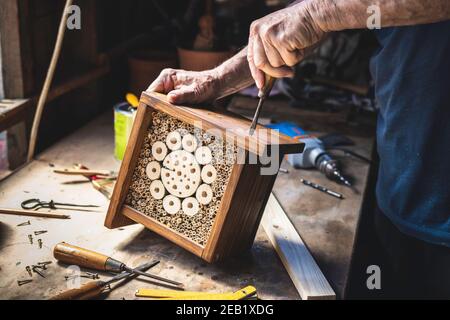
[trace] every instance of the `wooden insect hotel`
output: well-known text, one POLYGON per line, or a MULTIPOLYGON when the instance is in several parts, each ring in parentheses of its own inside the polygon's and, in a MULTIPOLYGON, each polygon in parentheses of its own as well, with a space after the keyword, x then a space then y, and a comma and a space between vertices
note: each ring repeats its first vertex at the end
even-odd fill
POLYGON ((272 130, 259 126, 253 135, 249 136, 250 121, 232 113, 202 108, 175 106, 167 102, 165 94, 143 93, 105 221, 105 227, 116 228, 137 222, 209 262, 217 261, 249 249, 253 242, 283 156, 288 153, 297 153, 303 150, 302 144, 272 130))

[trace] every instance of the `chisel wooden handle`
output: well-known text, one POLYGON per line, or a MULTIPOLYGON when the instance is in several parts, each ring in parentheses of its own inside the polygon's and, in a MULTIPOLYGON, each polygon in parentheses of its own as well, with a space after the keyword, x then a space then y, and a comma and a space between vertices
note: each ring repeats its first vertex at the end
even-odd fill
POLYGON ((274 85, 276 78, 273 77, 265 73, 265 82, 263 87, 259 90, 258 97, 261 98, 265 98, 271 91, 274 85))
POLYGON ((88 300, 96 297, 101 294, 105 287, 105 281, 91 281, 83 285, 79 288, 75 289, 71 289, 61 293, 49 299, 52 300, 88 300))
POLYGON ((59 261, 66 263, 97 270, 106 271, 119 272, 123 270, 124 265, 123 263, 105 255, 86 249, 79 247, 63 242, 61 242, 54 247, 53 253, 55 258, 59 261))

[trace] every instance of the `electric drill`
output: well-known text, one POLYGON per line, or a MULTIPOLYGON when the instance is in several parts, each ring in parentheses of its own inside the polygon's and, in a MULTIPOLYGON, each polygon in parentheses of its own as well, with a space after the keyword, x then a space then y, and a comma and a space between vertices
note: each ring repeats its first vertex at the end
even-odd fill
POLYGON ((332 158, 326 151, 321 140, 312 136, 302 136, 299 140, 305 144, 305 147, 303 153, 297 154, 288 154, 288 160, 291 165, 296 168, 316 168, 330 179, 344 184, 351 187, 351 183, 341 174, 338 161, 332 158))

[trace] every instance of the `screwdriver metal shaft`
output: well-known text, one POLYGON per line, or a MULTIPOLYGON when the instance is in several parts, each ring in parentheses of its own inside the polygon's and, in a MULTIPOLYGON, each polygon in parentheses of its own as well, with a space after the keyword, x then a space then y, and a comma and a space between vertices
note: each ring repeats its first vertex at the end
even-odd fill
POLYGON ((252 136, 256 128, 261 110, 266 98, 268 97, 272 89, 276 79, 266 74, 265 75, 265 83, 263 87, 260 90, 258 95, 260 99, 259 100, 256 111, 253 118, 250 128, 249 133, 252 136))

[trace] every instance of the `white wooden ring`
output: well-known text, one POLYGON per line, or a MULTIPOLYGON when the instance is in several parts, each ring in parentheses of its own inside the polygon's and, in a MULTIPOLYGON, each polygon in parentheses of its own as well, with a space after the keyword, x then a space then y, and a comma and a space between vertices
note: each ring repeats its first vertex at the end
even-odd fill
POLYGON ((180 199, 172 195, 168 195, 164 197, 163 202, 163 207, 165 211, 169 214, 173 215, 177 213, 181 208, 181 203, 180 199))
POLYGON ((146 167, 146 173, 147 177, 151 180, 155 180, 160 178, 161 168, 160 164, 156 161, 150 161, 146 167))
POLYGON ((171 132, 167 135, 166 142, 168 148, 173 151, 178 150, 180 149, 182 145, 182 140, 181 135, 178 131, 175 131, 171 132))
POLYGON ((212 189, 209 185, 205 184, 201 184, 203 185, 200 185, 196 192, 196 198, 200 204, 207 205, 212 201, 212 198, 213 194, 212 189))
POLYGON ((217 176, 217 172, 213 165, 209 164, 203 167, 201 173, 201 177, 204 183, 211 184, 216 180, 217 176))

